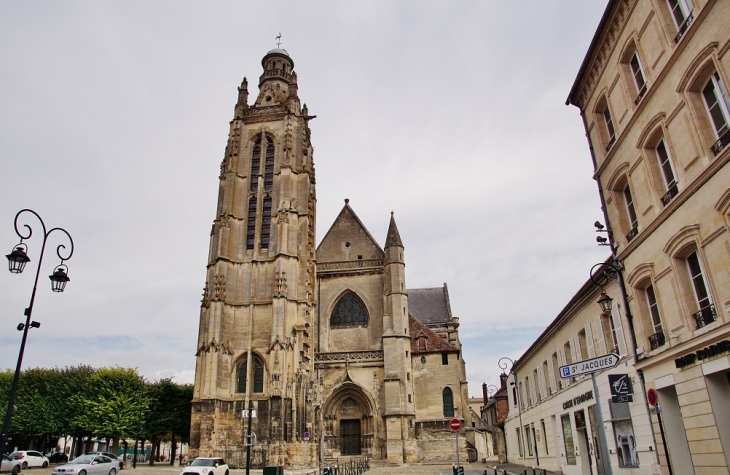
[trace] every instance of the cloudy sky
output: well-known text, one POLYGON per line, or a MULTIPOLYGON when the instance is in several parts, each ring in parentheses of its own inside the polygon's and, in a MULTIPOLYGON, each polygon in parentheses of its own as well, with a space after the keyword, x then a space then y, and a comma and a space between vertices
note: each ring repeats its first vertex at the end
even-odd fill
MULTIPOLYGON (((219 170, 241 78, 248 76, 255 97, 262 56, 274 46, 277 33, 296 64, 300 96, 317 118, 311 122, 317 176, 318 240, 322 238, 347 199, 374 237, 384 244, 390 214, 393 210, 405 245, 408 288, 449 286, 453 313, 459 317, 471 395, 479 395, 482 382, 498 383, 500 356, 519 357, 588 277, 589 267, 607 257, 607 249, 596 247, 593 221, 603 219, 578 109, 563 105, 605 6, 605 1, 290 1, 271 2, 113 1, 8 1, 0 2, 0 249, 7 255, 18 241, 13 226, 14 215, 25 207, 39 212, 49 228, 64 227, 74 238, 75 252, 68 264, 71 280, 64 294, 51 293, 48 276, 58 262, 54 252, 63 236, 52 233, 43 264, 33 317, 43 325, 29 333, 23 368, 77 365, 136 367, 149 380, 170 376, 181 382, 193 382, 200 300, 204 282, 210 228, 215 212, 219 170)), ((41 240, 39 223, 29 220, 36 234, 28 243, 31 263, 23 275, 0 272, 0 368, 14 368, 21 335, 15 330, 29 301, 41 240)))

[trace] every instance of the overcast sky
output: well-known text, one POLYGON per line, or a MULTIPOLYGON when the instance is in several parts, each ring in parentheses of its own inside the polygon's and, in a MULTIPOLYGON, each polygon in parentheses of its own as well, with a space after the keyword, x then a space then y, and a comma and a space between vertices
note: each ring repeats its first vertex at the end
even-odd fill
MULTIPOLYGON (((71 280, 63 294, 52 294, 48 278, 58 261, 54 252, 63 236, 52 234, 42 267, 33 318, 43 325, 30 331, 23 368, 77 365, 136 367, 149 380, 172 377, 181 382, 193 382, 200 305, 211 226, 215 214, 219 170, 240 82, 247 75, 254 98, 263 55, 274 46, 277 33, 296 64, 300 96, 316 119, 310 122, 317 179, 317 241, 321 240, 347 199, 382 247, 393 210, 405 248, 407 287, 420 288, 448 285, 453 313, 458 316, 471 395, 481 395, 481 382, 498 383, 500 356, 519 357, 585 282, 592 265, 607 258, 607 248, 596 247, 593 221, 603 219, 579 111, 564 104, 607 2, 603 1, 294 1, 264 2, 118 1, 4 1, 0 3, 0 249, 5 256, 18 241, 13 226, 14 215, 25 207, 39 212, 49 228, 64 227, 74 238, 75 252, 68 264, 71 280)), ((31 262, 21 276, 0 271, 0 368, 14 368, 22 334, 15 330, 29 301, 41 242, 39 224, 33 221, 34 236, 28 243, 31 262)))

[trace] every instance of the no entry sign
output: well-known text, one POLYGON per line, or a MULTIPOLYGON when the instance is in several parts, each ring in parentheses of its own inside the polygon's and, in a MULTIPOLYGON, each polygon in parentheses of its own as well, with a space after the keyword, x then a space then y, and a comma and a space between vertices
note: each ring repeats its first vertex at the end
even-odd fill
POLYGON ((652 388, 650 388, 647 392, 647 398, 649 405, 653 407, 657 406, 658 400, 658 396, 656 390, 652 388))
POLYGON ((452 418, 450 421, 449 425, 452 430, 454 431, 458 431, 461 427, 462 426, 461 421, 457 418, 452 418))

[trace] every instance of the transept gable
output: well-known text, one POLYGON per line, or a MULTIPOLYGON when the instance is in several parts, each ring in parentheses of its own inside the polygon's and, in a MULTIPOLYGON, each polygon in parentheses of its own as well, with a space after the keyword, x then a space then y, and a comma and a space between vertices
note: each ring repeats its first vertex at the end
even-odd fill
POLYGON ((380 259, 384 259, 384 252, 349 205, 349 200, 345 199, 345 204, 340 213, 320 243, 316 251, 316 259, 318 263, 329 262, 337 262, 380 259))
POLYGON ((411 337, 410 345, 412 354, 438 353, 449 352, 458 352, 459 350, 430 329, 411 314, 409 314, 409 333, 411 337))

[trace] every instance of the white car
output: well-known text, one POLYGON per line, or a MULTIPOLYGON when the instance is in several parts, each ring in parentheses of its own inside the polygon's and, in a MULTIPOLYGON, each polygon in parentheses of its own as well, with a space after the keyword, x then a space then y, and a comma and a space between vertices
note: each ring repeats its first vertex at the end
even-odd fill
POLYGON ((55 467, 52 472, 52 475, 116 475, 118 466, 117 461, 103 455, 83 455, 72 460, 66 464, 55 467))
POLYGON ((17 475, 20 473, 22 464, 20 460, 14 460, 10 458, 6 455, 3 455, 0 461, 0 473, 12 473, 13 475, 17 475))
POLYGON ((9 456, 12 460, 20 460, 23 470, 33 467, 40 467, 45 468, 48 466, 49 462, 48 458, 38 451, 29 450, 27 451, 18 451, 12 452, 9 456))
POLYGON ((229 475, 229 467, 222 458, 210 457, 196 457, 190 464, 181 470, 180 475, 229 475))

